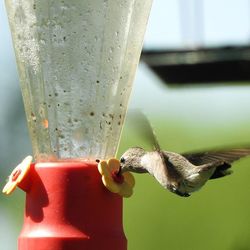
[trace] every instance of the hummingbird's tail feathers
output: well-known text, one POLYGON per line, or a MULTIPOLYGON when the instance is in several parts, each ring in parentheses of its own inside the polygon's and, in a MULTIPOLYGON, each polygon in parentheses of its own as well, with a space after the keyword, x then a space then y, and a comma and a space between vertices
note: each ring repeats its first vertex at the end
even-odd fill
POLYGON ((215 179, 223 177, 229 175, 230 175, 234 172, 230 169, 231 167, 231 165, 226 163, 225 163, 222 165, 217 167, 214 172, 212 176, 211 175, 210 179, 215 179))

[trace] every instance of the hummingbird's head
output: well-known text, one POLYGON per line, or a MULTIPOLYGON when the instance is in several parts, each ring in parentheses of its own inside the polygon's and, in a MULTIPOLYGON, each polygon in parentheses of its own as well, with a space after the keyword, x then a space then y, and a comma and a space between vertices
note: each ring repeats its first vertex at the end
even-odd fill
POLYGON ((141 165, 141 158, 146 152, 143 148, 137 147, 133 147, 131 148, 130 148, 122 155, 120 159, 121 171, 124 172, 129 171, 139 173, 144 173, 148 171, 141 165))

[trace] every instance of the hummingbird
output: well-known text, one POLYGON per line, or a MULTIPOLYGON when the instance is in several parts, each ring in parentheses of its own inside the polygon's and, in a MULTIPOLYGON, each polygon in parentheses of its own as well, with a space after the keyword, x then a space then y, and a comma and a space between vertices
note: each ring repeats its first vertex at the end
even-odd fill
POLYGON ((250 149, 244 148, 216 151, 186 154, 179 154, 174 152, 158 150, 152 151, 146 151, 142 148, 138 147, 131 147, 120 157, 121 171, 122 173, 128 171, 139 173, 150 173, 163 187, 176 194, 183 197, 188 197, 191 193, 199 190, 208 180, 222 177, 231 174, 231 164, 242 157, 250 155, 250 149))
MULTIPOLYGON (((145 131, 145 127, 152 143, 154 146, 154 151, 147 151, 140 147, 131 147, 124 153, 122 155, 120 159, 120 172, 122 173, 128 171, 139 173, 148 173, 154 177, 163 187, 177 195, 184 197, 189 197, 194 192, 202 188, 208 180, 226 176, 232 173, 231 169, 231 164, 243 157, 250 155, 250 148, 237 148, 193 153, 181 154, 173 152, 161 150, 151 125, 147 119, 143 116, 143 124, 144 128, 140 129, 145 131)), ((141 120, 138 124, 142 125, 141 120)))

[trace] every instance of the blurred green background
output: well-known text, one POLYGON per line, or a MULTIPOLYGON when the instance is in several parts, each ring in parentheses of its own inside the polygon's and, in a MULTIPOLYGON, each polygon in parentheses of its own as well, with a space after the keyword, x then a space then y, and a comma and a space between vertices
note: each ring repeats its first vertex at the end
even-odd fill
MULTIPOLYGON (((124 200, 124 227, 129 243, 129 250, 161 250, 165 249, 178 250, 245 250, 250 249, 250 157, 241 160, 233 165, 233 175, 220 179, 211 181, 201 190, 188 198, 182 198, 165 191, 150 175, 136 175, 136 184, 133 197, 124 200)), ((169 87, 165 85, 142 63, 138 70, 130 103, 129 109, 141 109, 148 117, 153 126, 162 148, 170 151, 183 152, 197 151, 228 146, 250 145, 250 85, 237 83, 228 85, 208 85, 179 87, 181 86, 169 87)), ((28 135, 22 101, 7 21, 2 2, 0 8, 1 20, 0 31, 1 35, 0 44, 0 87, 0 185, 4 186, 7 175, 26 155, 31 154, 31 147, 28 135)), ((0 195, 0 249, 7 250, 15 250, 17 237, 21 229, 24 204, 24 193, 17 189, 11 196, 7 197, 0 195)), ((135 146, 150 147, 131 126, 128 120, 124 128, 118 155, 120 156, 128 147, 135 146)), ((150 36, 156 37, 159 33, 151 30, 157 23, 157 19, 152 19, 159 14, 160 7, 159 2, 173 3, 177 1, 160 1, 156 0, 149 24, 149 30, 146 36, 146 45, 150 46, 150 36)), ((168 38, 173 42, 173 37, 168 38)))

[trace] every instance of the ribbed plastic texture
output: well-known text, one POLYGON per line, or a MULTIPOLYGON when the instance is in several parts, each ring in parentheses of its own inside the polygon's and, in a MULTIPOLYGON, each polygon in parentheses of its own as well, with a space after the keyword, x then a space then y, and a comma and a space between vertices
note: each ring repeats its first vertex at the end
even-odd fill
POLYGON ((17 61, 21 86, 34 155, 37 161, 47 161, 58 158, 107 158, 115 155, 117 149, 134 77, 141 51, 144 34, 152 0, 124 0, 120 1, 100 0, 60 0, 56 1, 46 0, 5 0, 8 14, 17 61))

